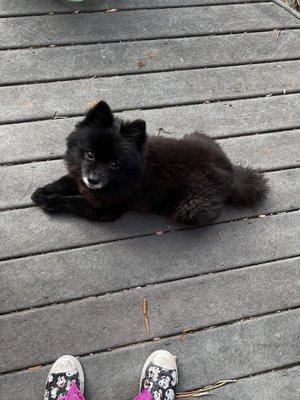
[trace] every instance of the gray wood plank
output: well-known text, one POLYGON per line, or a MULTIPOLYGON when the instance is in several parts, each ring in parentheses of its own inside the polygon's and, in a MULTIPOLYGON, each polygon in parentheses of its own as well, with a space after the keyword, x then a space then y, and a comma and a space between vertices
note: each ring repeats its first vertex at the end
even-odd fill
MULTIPOLYGON (((196 130, 203 131, 213 137, 233 136, 241 134, 249 134, 264 131, 289 129, 300 126, 300 94, 293 94, 289 95, 235 101, 166 108, 151 110, 128 111, 118 114, 122 117, 130 119, 141 118, 147 121, 147 129, 149 134, 154 134, 160 128, 172 133, 172 136, 179 137, 183 132, 190 133, 196 130)), ((65 147, 65 139, 80 118, 69 118, 44 121, 39 121, 27 123, 0 125, 0 164, 61 157, 65 147)))
POLYGON ((300 129, 290 131, 270 133, 262 135, 250 136, 235 138, 231 138, 222 140, 218 140, 224 150, 235 164, 238 164, 250 166, 260 170, 266 171, 274 169, 286 168, 290 166, 300 166, 300 143, 299 139, 300 135, 300 129))
POLYGON ((0 125, 0 163, 3 164, 15 162, 23 162, 41 159, 49 159, 63 156, 66 143, 65 143, 67 135, 71 132, 79 118, 69 118, 67 119, 57 119, 45 121, 39 121, 27 123, 0 125))
POLYGON ((0 204, 0 209, 9 209, 17 207, 27 206, 33 204, 30 197, 34 190, 38 187, 59 178, 66 173, 66 169, 62 160, 55 161, 34 163, 22 165, 4 167, 0 168, 0 191, 2 194, 0 204))
POLYGON ((62 355, 70 352, 77 355, 123 346, 159 337, 164 337, 181 333, 186 329, 198 329, 275 311, 299 306, 300 272, 298 260, 275 263, 266 267, 257 266, 236 271, 232 271, 153 286, 146 288, 138 288, 127 291, 94 298, 80 300, 66 304, 61 304, 0 316, 0 349, 1 355, 0 372, 6 372, 29 367, 33 365, 48 363, 62 355), (145 331, 141 306, 145 297, 148 299, 150 334, 145 331), (72 326, 76 320, 76 329, 68 329, 67 336, 65 329, 72 326), (88 339, 86 335, 87 325, 89 332, 88 339))
POLYGON ((300 50, 297 44, 300 40, 300 30, 289 30, 278 32, 272 30, 268 32, 247 33, 232 35, 182 38, 176 39, 153 40, 149 41, 86 45, 74 46, 16 50, 0 52, 0 64, 2 65, 0 83, 5 85, 14 83, 47 81, 61 79, 113 75, 129 73, 142 73, 148 71, 194 68, 231 64, 241 64, 264 61, 292 59, 300 58, 300 50))
POLYGON ((6 100, 0 104, 0 121, 7 122, 46 118, 52 118, 55 114, 64 115, 71 115, 82 114, 91 101, 104 99, 117 111, 138 108, 146 108, 166 106, 213 100, 221 100, 259 96, 300 90, 300 74, 299 61, 287 61, 279 63, 273 63, 184 71, 166 72, 151 74, 123 76, 105 78, 35 84, 0 88, 0 97, 6 100))
POLYGON ((253 4, 242 4, 213 7, 190 7, 177 9, 141 10, 118 13, 94 13, 72 14, 45 16, 10 18, 1 18, 0 23, 0 33, 1 41, 0 48, 14 48, 19 47, 42 46, 57 44, 85 43, 102 42, 170 37, 181 37, 195 35, 205 35, 215 33, 225 33, 295 27, 300 25, 299 21, 276 5, 269 3, 255 3, 253 4))
MULTIPOLYGON (((32 256, 0 263, 0 313, 31 307, 123 290, 130 288, 223 270, 299 254, 296 235, 293 230, 296 226, 293 218, 299 218, 292 213, 287 222, 283 216, 271 218, 221 224, 193 232, 175 233, 107 244, 32 256), (72 281, 67 277, 73 276, 72 281)), ((286 198, 296 198, 289 188, 291 182, 287 181, 286 198)), ((42 240, 40 246, 36 246, 35 251, 43 250, 44 240, 42 240)), ((26 250, 20 246, 21 252, 26 250)))
POLYGON ((0 16, 9 16, 35 14, 35 15, 47 13, 73 12, 77 10, 86 11, 106 11, 107 8, 112 9, 116 8, 122 10, 141 8, 178 7, 188 6, 211 5, 233 3, 238 3, 265 2, 269 0, 131 0, 127 1, 123 0, 106 0, 105 2, 94 0, 87 0, 82 3, 75 3, 59 0, 43 0, 42 2, 39 0, 0 0, 0 16))
MULTIPOLYGON (((107 400, 114 400, 118 398, 130 400, 137 394, 139 377, 143 363, 151 352, 160 348, 166 349, 177 355, 180 374, 180 389, 183 390, 199 387, 225 379, 237 378, 269 370, 299 361, 297 354, 298 343, 297 328, 298 311, 292 311, 238 323, 228 326, 211 329, 190 335, 181 341, 178 336, 163 340, 128 347, 81 358, 86 377, 86 395, 90 398, 96 398, 100 395, 107 400), (118 374, 111 373, 118 365, 118 374)), ((33 371, 26 371, 0 377, 0 393, 3 400, 11 399, 22 390, 22 399, 27 400, 40 397, 43 392, 46 377, 49 367, 33 371)))
MULTIPOLYGON (((298 139, 300 134, 300 130, 270 133, 254 136, 250 136, 218 140, 221 145, 234 164, 240 164, 258 169, 264 171, 294 167, 300 165, 300 144, 298 139)), ((66 173, 66 169, 62 160, 48 161, 0 167, 0 193, 4 193, 0 198, 0 209, 4 209, 25 206, 32 204, 30 197, 33 191, 37 188, 50 182, 66 173)))
POLYGON ((0 221, 3 246, 1 246, 0 255, 0 259, 31 254, 37 252, 45 252, 59 249, 61 246, 71 248, 81 245, 116 240, 123 238, 132 237, 137 235, 152 234, 158 231, 171 229, 170 222, 158 216, 148 214, 138 215, 127 214, 123 217, 114 223, 99 224, 99 223, 87 221, 69 216, 57 216, 56 218, 45 214, 40 210, 36 208, 24 209, 4 212, 0 213, 0 221))
POLYGON ((225 386, 213 392, 217 400, 252 400, 255 396, 255 400, 295 400, 300 394, 300 367, 298 366, 289 369, 280 370, 276 371, 272 371, 269 373, 239 380, 232 385, 225 386))

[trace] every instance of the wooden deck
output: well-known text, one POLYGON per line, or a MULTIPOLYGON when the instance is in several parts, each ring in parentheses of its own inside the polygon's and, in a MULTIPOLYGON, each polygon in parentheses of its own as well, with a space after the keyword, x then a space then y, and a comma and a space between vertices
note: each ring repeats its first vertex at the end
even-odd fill
POLYGON ((237 381, 214 392, 214 400, 295 400, 299 395, 299 308, 300 144, 300 20, 272 2, 243 0, 124 0, 90 1, 81 6, 53 0, 0 0, 0 241, 0 399, 42 400, 45 379, 51 363, 62 354, 69 353, 79 356, 85 370, 87 400, 131 400, 137 392, 140 371, 145 359, 153 349, 165 348, 177 355, 180 374, 180 390, 188 390, 231 378, 237 381), (59 176, 64 170, 62 160, 65 138, 91 102, 100 98, 108 101, 115 111, 125 117, 146 119, 149 135, 161 128, 177 137, 195 130, 202 130, 217 139, 235 163, 242 163, 266 172, 272 189, 268 200, 255 210, 227 208, 215 225, 200 229, 183 229, 158 216, 129 214, 112 224, 97 224, 70 217, 49 217, 33 206, 29 197, 35 188, 59 176), (141 305, 145 296, 148 300, 150 333, 145 330, 141 305))

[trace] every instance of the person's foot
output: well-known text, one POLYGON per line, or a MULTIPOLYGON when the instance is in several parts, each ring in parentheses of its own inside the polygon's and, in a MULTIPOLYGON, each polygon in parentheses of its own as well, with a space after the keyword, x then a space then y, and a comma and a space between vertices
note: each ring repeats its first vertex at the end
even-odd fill
POLYGON ((83 396, 84 388, 84 375, 82 367, 79 361, 75 357, 68 355, 64 355, 56 360, 49 372, 46 384, 46 387, 44 396, 44 400, 68 400, 68 395, 72 394, 74 399, 84 400, 83 396))
POLYGON ((141 396, 144 395, 144 399, 159 400, 174 400, 175 398, 178 381, 178 374, 176 362, 176 357, 166 350, 158 350, 151 354, 144 365, 141 376, 140 387, 141 396), (151 397, 147 396, 150 392, 151 397))

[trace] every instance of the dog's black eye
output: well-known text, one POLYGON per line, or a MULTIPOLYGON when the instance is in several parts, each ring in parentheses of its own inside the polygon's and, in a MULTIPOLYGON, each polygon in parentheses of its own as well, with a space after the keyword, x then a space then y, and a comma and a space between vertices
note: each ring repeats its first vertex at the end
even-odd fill
POLYGON ((95 157, 93 153, 89 151, 90 152, 85 152, 85 157, 89 162, 93 162, 95 159, 95 157))
POLYGON ((119 165, 118 161, 114 161, 110 163, 110 169, 114 171, 118 170, 119 166, 119 165))

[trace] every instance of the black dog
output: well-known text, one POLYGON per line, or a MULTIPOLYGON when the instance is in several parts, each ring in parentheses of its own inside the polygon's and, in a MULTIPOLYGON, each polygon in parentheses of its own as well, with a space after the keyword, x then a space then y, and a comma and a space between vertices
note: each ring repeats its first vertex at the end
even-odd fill
POLYGON ((266 179, 262 175, 248 168, 233 166, 217 143, 204 134, 194 133, 179 140, 162 137, 152 137, 147 140, 146 125, 144 121, 125 122, 115 117, 106 102, 101 102, 88 112, 84 120, 78 124, 67 140, 67 149, 65 158, 69 174, 56 181, 36 190, 31 199, 49 213, 69 213, 97 221, 112 221, 118 218, 129 209, 166 215, 181 223, 203 225, 211 223, 219 216, 225 202, 229 201, 236 206, 255 206, 267 193, 266 179))

